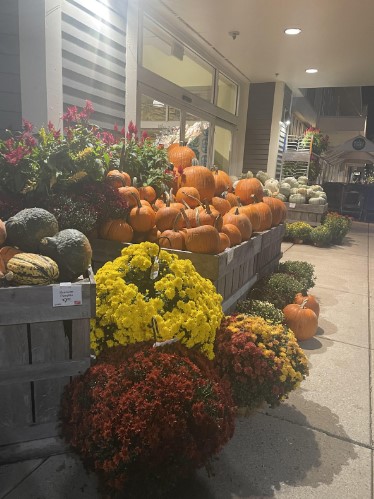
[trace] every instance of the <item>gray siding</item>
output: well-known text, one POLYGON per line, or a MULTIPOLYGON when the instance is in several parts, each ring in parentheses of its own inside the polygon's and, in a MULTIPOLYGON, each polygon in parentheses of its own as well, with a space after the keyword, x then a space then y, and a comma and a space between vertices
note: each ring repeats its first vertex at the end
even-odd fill
POLYGON ((103 128, 112 129, 115 122, 120 126, 124 125, 125 107, 125 69, 126 53, 125 49, 126 35, 126 20, 127 2, 116 0, 93 0, 89 2, 82 0, 64 0, 62 11, 62 44, 63 88, 64 112, 68 106, 84 107, 86 99, 91 101, 95 111, 92 120, 103 128))
POLYGON ((18 2, 14 0, 1 0, 0 21, 0 137, 3 136, 6 129, 15 130, 20 130, 22 126, 21 101, 20 68, 19 41, 18 6, 18 2))
MULTIPOLYGON (((288 129, 284 124, 280 124, 277 157, 276 172, 275 176, 278 180, 280 178, 282 167, 282 158, 286 145, 286 141, 287 137, 288 129)), ((291 116, 292 96, 292 92, 290 88, 286 85, 285 86, 283 104, 283 114, 286 108, 291 116)))
POLYGON ((250 170, 255 173, 261 170, 266 171, 267 167, 270 139, 274 97, 275 87, 275 83, 264 83, 262 84, 252 84, 250 85, 245 142, 243 165, 243 172, 250 170))

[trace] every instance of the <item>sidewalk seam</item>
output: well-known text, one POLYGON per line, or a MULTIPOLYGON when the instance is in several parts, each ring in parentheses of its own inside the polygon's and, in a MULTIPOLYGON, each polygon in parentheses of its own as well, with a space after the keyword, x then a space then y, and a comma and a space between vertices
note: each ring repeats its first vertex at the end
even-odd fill
POLYGON ((333 433, 311 425, 301 424, 295 421, 290 420, 286 418, 275 415, 270 414, 266 412, 259 412, 258 410, 258 414, 259 414, 292 424, 297 426, 321 433, 332 438, 338 439, 338 440, 356 445, 365 448, 369 450, 374 451, 374 446, 371 444, 366 444, 350 438, 348 437, 342 437, 333 433))
POLYGON ((24 476, 15 486, 4 495, 0 498, 1 499, 5 499, 10 494, 14 491, 29 477, 41 466, 47 461, 49 457, 42 459, 41 463, 24 476))
MULTIPOLYGON (((373 399, 372 368, 372 362, 373 358, 372 351, 373 345, 372 340, 371 321, 370 298, 370 254, 370 227, 368 223, 367 242, 367 276, 368 316, 368 342, 369 348, 368 352, 369 370, 369 408, 370 412, 369 423, 370 438, 372 449, 374 444, 373 435, 373 399)), ((371 497, 374 498, 374 451, 372 451, 371 456, 371 497)))

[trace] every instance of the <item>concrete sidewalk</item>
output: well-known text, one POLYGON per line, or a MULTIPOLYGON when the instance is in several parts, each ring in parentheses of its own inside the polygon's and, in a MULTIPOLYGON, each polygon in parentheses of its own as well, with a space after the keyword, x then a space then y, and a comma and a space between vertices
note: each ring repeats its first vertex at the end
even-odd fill
MULTIPOLYGON (((198 472, 194 481, 183 485, 172 499, 257 499, 267 497, 281 497, 299 499, 373 499, 373 415, 374 395, 372 391, 372 372, 374 368, 374 339, 371 332, 374 325, 374 317, 370 313, 374 289, 374 225, 355 222, 344 245, 326 249, 303 245, 283 244, 284 260, 305 260, 316 266, 317 284, 310 292, 319 298, 321 309, 317 337, 302 344, 310 360, 310 375, 298 391, 292 393, 289 400, 277 409, 260 411, 254 417, 238 419, 234 437, 224 449, 214 464, 215 476, 209 478, 204 470, 198 472)), ((86 474, 79 460, 73 454, 62 454, 43 459, 37 459, 0 467, 0 498, 15 499, 97 499, 95 476, 86 474)))

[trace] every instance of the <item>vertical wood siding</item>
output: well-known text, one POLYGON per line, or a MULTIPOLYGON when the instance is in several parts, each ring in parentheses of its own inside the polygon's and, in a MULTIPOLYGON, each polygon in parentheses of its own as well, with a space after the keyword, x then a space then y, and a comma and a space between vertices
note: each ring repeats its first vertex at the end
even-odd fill
POLYGON ((18 2, 14 0, 1 0, 0 25, 0 137, 3 137, 6 129, 16 130, 20 130, 22 125, 21 100, 20 69, 19 40, 18 7, 18 2))
POLYGON ((266 171, 267 167, 270 139, 272 118, 274 99, 275 83, 254 84, 250 85, 247 119, 247 124, 243 162, 243 172, 251 171, 256 174, 259 170, 266 171))
POLYGON ((82 0, 64 0, 62 8, 62 59, 64 112, 68 106, 84 107, 86 99, 91 101, 95 111, 92 120, 103 128, 112 129, 115 122, 120 126, 124 125, 125 108, 126 20, 127 2, 116 0, 93 0, 89 2, 82 0))

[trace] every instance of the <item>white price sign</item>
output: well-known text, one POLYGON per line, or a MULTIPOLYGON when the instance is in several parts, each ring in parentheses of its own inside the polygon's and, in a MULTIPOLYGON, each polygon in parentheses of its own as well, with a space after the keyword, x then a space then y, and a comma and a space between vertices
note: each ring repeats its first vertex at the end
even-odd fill
POLYGON ((289 203, 289 208, 295 208, 296 207, 296 203, 289 203))
POLYGON ((58 285, 53 285, 53 307, 71 306, 75 306, 82 305, 82 285, 78 284, 65 283, 61 283, 58 285))

